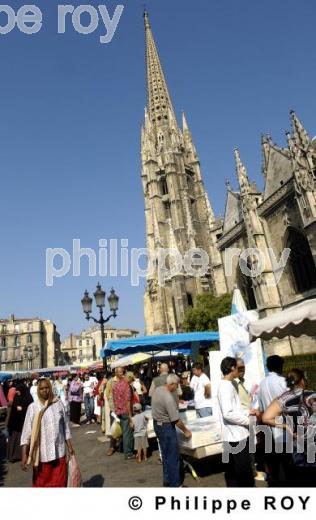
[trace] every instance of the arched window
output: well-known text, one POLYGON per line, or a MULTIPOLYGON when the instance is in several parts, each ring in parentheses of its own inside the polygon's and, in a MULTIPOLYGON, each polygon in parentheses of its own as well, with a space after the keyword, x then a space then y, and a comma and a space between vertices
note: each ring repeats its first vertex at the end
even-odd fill
POLYGON ((186 177, 187 179, 187 184, 189 193, 192 197, 194 194, 194 189, 195 187, 194 182, 191 175, 189 174, 188 173, 186 177))
POLYGON ((186 294, 187 298, 188 306, 191 307, 193 307, 194 306, 193 301, 192 294, 188 293, 186 294))
POLYGON ((297 293, 301 293, 316 287, 316 268, 308 240, 301 232, 295 229, 290 229, 288 235, 286 247, 287 247, 291 250, 288 262, 294 287, 297 293))
POLYGON ((161 194, 163 195, 167 195, 168 193, 168 187, 167 182, 165 178, 163 178, 160 180, 160 184, 161 194))
MULTIPOLYGON (((252 278, 243 273, 240 267, 244 261, 246 267, 251 271, 251 267, 249 259, 247 263, 242 259, 240 257, 239 263, 237 269, 237 285, 242 294, 246 304, 248 310, 252 310, 257 309, 257 305, 254 291, 252 283, 252 278)), ((242 269, 245 271, 247 269, 242 269)))

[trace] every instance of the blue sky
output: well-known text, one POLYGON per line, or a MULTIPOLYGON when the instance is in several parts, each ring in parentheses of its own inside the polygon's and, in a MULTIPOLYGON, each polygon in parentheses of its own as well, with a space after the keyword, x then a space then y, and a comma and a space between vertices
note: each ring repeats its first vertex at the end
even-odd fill
MULTIPOLYGON (((78 35, 68 22, 65 34, 57 34, 57 1, 36 1, 43 14, 43 27, 39 33, 28 37, 16 29, 0 38, 0 149, 1 199, 0 316, 4 318, 11 313, 21 317, 39 316, 55 320, 62 337, 85 327, 80 301, 84 288, 93 290, 100 277, 88 278, 87 263, 82 262, 81 276, 75 278, 70 275, 55 280, 53 287, 45 286, 45 249, 51 247, 61 247, 71 251, 73 238, 80 238, 82 246, 98 249, 98 239, 128 238, 130 247, 145 247, 145 227, 140 172, 140 130, 146 98, 144 57, 143 0, 122 0, 124 11, 111 44, 100 44, 99 37, 105 32, 101 25, 92 35, 78 35)), ((238 146, 250 177, 262 188, 260 134, 268 131, 279 145, 285 144, 285 132, 289 127, 289 110, 294 108, 312 135, 316 135, 315 0, 267 0, 260 2, 249 0, 148 0, 147 4, 156 41, 177 114, 184 108, 200 156, 205 184, 217 216, 223 213, 225 198, 225 179, 229 178, 236 187, 233 148, 238 146)), ((143 286, 131 287, 129 278, 100 279, 107 291, 113 284, 120 297, 120 310, 115 326, 138 328, 143 333, 143 286)), ((112 14, 118 2, 112 0, 104 3, 112 14)), ((23 3, 8 1, 16 11, 23 3)), ((5 23, 4 15, 0 15, 0 25, 5 23)))

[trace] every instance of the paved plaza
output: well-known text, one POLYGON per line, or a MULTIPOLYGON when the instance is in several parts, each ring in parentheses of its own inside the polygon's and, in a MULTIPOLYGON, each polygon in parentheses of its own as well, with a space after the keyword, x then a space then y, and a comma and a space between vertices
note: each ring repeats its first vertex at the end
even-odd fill
MULTIPOLYGON (((162 467, 158 462, 158 453, 155 439, 149 441, 152 449, 148 461, 139 464, 134 460, 125 461, 122 453, 116 453, 109 458, 106 454, 108 445, 97 440, 101 434, 99 425, 94 424, 90 425, 83 425, 79 428, 72 429, 73 442, 81 469, 84 487, 160 487, 162 483, 162 467)), ((225 487, 223 468, 220 457, 211 457, 201 462, 192 462, 199 477, 199 481, 195 480, 189 472, 185 473, 184 485, 188 487, 225 487)), ((5 458, 5 439, 1 434, 0 439, 0 486, 11 487, 31 487, 32 471, 24 472, 20 469, 20 463, 8 463, 5 458)), ((261 481, 256 485, 262 485, 261 481)))

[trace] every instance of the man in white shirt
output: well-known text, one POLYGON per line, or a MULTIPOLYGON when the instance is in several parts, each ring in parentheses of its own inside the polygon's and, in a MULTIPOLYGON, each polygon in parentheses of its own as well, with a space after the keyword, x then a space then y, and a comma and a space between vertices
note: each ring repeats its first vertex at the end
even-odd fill
POLYGON ((32 387, 30 389, 30 393, 32 397, 34 402, 36 402, 38 400, 37 389, 37 381, 35 378, 32 382, 32 387))
POLYGON ((83 393, 85 410, 87 421, 86 425, 91 423, 91 422, 95 423, 94 416, 94 389, 96 385, 95 384, 94 377, 89 376, 89 374, 85 374, 85 379, 83 383, 83 393))
MULTIPOLYGON (((280 356, 276 355, 268 356, 266 364, 269 373, 261 382, 259 386, 258 399, 260 410, 264 412, 275 398, 276 398, 283 394, 287 389, 287 387, 285 379, 282 375, 284 360, 280 356)), ((278 434, 280 429, 276 428, 273 433, 278 434)))
POLYGON ((204 372, 203 374, 203 368, 201 363, 193 363, 193 376, 190 383, 190 387, 194 392, 194 403, 197 415, 199 418, 210 416, 212 415, 211 400, 211 384, 210 380, 204 372))
POLYGON ((251 458, 249 451, 249 415, 256 415, 255 409, 247 411, 242 409, 238 394, 233 384, 234 379, 238 376, 237 362, 235 358, 227 357, 221 361, 221 370, 224 376, 219 385, 218 392, 219 409, 222 426, 224 453, 223 461, 228 463, 225 476, 227 487, 254 487, 254 477, 251 458))
MULTIPOLYGON (((279 355, 273 355, 268 357, 266 363, 269 373, 261 382, 259 386, 258 397, 259 408, 261 412, 265 412, 273 400, 282 395, 287 389, 285 378, 282 375, 284 361, 279 355)), ((272 428, 273 441, 272 453, 266 453, 264 458, 268 471, 268 482, 270 487, 278 487, 285 479, 285 477, 282 463, 283 459, 283 453, 276 453, 276 444, 283 444, 283 429, 279 428, 272 428)))

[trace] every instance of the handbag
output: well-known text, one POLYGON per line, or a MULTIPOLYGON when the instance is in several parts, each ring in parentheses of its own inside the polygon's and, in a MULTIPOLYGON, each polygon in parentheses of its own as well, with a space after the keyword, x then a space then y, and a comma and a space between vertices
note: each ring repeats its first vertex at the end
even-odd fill
POLYGON ((81 388, 79 387, 75 390, 70 388, 70 394, 73 396, 78 396, 78 398, 81 394, 81 388))
POLYGON ((120 423, 121 422, 118 422, 114 421, 111 427, 110 432, 110 433, 114 440, 115 439, 119 439, 122 435, 122 429, 120 423))
POLYGON ((75 455, 72 455, 69 460, 68 463, 68 478, 67 487, 82 487, 82 479, 79 465, 75 455))
POLYGON ((135 390, 133 393, 132 399, 132 403, 134 404, 138 404, 140 403, 140 399, 139 396, 135 390))
MULTIPOLYGON (((303 468, 307 468, 316 467, 316 459, 312 462, 308 462, 307 457, 307 445, 309 441, 304 435, 304 451, 297 451, 297 442, 294 442, 292 457, 292 462, 295 467, 303 468)), ((307 406, 304 406, 304 390, 300 397, 300 401, 298 407, 298 415, 303 417, 303 408, 307 406)))

